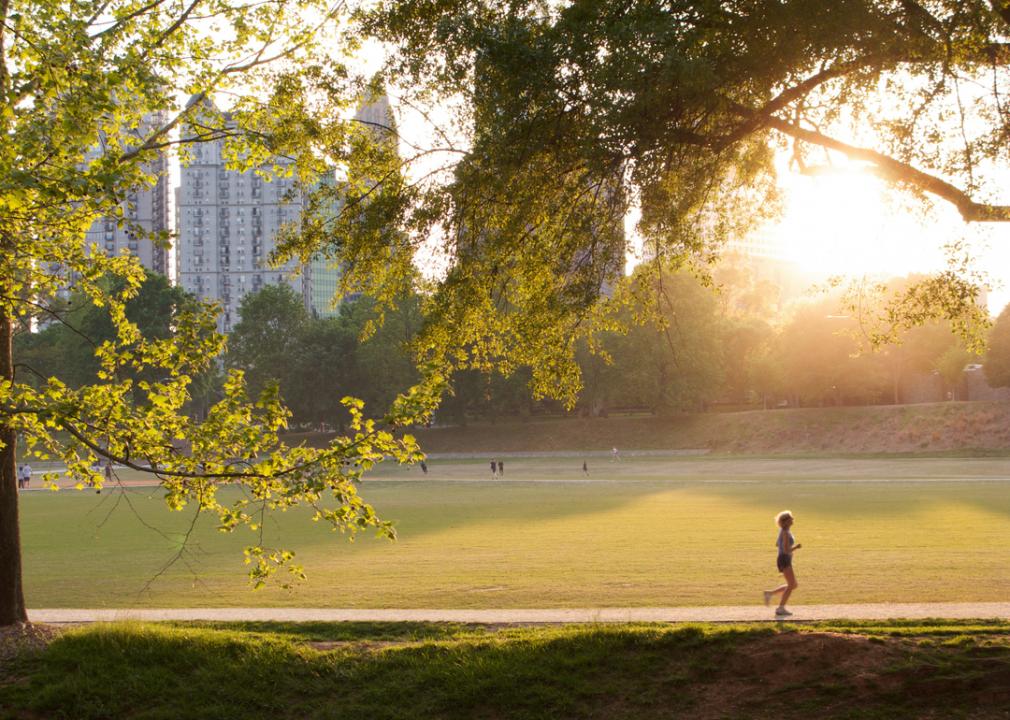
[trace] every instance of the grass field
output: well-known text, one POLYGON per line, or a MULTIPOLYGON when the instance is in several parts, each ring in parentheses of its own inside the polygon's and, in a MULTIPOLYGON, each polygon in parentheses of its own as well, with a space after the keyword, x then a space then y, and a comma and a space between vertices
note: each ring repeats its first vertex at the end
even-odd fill
POLYGON ((177 552, 191 515, 168 513, 156 487, 133 488, 128 492, 31 492, 22 496, 22 523, 27 601, 30 607, 240 606, 508 608, 743 604, 757 601, 760 589, 775 584, 773 514, 786 506, 798 515, 794 533, 805 548, 797 552, 798 603, 906 601, 996 601, 1010 597, 1010 467, 1004 459, 796 460, 646 459, 591 463, 589 481, 582 477, 580 458, 506 460, 506 481, 488 482, 483 461, 434 463, 426 481, 416 468, 383 470, 361 488, 383 517, 395 520, 401 537, 395 544, 363 536, 353 545, 294 511, 267 523, 267 542, 295 549, 310 578, 290 591, 275 587, 252 594, 245 581, 240 548, 256 539, 247 531, 222 536, 208 517, 199 522, 184 557, 147 585, 177 552))
POLYGON ((274 625, 244 626, 99 625, 68 631, 40 652, 25 653, 3 670, 0 686, 0 718, 27 720, 130 718, 150 720, 203 719, 207 720, 325 718, 346 720, 502 718, 534 720, 562 718, 606 718, 610 720, 649 718, 772 718, 781 719, 1006 718, 1010 694, 1010 625, 995 622, 941 623, 838 623, 800 628, 763 626, 599 626, 498 629, 431 625, 274 625))

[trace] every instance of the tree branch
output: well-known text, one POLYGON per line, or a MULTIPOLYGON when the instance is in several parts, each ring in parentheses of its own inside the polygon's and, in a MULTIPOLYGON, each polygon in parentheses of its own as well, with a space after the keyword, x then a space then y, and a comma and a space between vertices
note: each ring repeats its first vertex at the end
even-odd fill
MULTIPOLYGON (((965 191, 948 182, 875 150, 853 146, 814 130, 807 129, 773 116, 762 116, 760 124, 802 141, 842 153, 852 159, 870 163, 875 174, 890 182, 907 184, 934 195, 953 204, 966 222, 1010 222, 1010 206, 975 202, 965 191)), ((734 110, 745 117, 751 117, 757 112, 738 105, 734 110)))
POLYGON ((990 3, 994 12, 1006 23, 1010 26, 1010 0, 990 0, 990 3))

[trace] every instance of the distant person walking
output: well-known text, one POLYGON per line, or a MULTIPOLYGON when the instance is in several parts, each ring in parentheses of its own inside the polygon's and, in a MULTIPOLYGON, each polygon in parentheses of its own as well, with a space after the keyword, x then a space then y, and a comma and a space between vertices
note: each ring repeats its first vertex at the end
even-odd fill
POLYGON ((421 460, 423 461, 420 461, 420 467, 424 475, 428 475, 428 468, 425 461, 421 460))
POLYGON ((32 470, 31 466, 26 462, 22 467, 21 472, 21 476, 24 489, 29 489, 32 474, 32 470))
POLYGON ((783 574, 786 584, 780 586, 773 590, 764 591, 764 601, 767 606, 774 595, 781 594, 780 602, 774 613, 778 616, 789 616, 793 614, 786 609, 786 604, 792 593, 798 585, 792 565, 792 556, 794 551, 801 548, 800 544, 795 543, 795 539, 791 531, 794 521, 793 515, 788 509, 779 513, 776 517, 776 523, 780 530, 775 544, 778 550, 777 561, 778 571, 783 574))
POLYGON ((24 488, 24 480, 23 465, 19 465, 17 468, 17 481, 19 490, 24 488))
POLYGON ((586 461, 584 461, 582 466, 582 470, 585 476, 589 476, 588 466, 586 461))
POLYGON ((497 469, 499 477, 503 477, 504 473, 504 463, 501 459, 497 463, 497 469))
POLYGON ((497 465, 496 460, 492 459, 490 464, 492 479, 495 479, 497 476, 497 465))
MULTIPOLYGON (((104 469, 105 484, 110 485, 113 480, 113 466, 111 460, 107 460, 105 464, 104 469)), ((101 490, 100 488, 97 492, 100 494, 101 490)))
POLYGON ((620 462, 621 458, 617 447, 615 446, 612 450, 612 461, 616 461, 620 462))

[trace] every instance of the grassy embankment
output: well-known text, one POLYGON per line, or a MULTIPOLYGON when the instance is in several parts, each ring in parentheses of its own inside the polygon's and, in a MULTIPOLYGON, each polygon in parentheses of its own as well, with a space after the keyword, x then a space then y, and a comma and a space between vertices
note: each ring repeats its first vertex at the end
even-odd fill
POLYGON ((957 403, 895 406, 819 408, 696 414, 669 417, 620 417, 587 419, 575 418, 474 424, 469 426, 426 429, 416 433, 426 453, 482 453, 587 450, 609 450, 613 445, 625 450, 702 449, 721 454, 795 454, 942 453, 954 451, 996 451, 1010 453, 1010 403, 957 403))
POLYGON ((796 603, 954 601, 1001 601, 1010 596, 1006 558, 1010 548, 1010 498, 1004 459, 792 460, 646 458, 618 463, 590 461, 592 482, 582 482, 579 458, 508 460, 505 482, 487 482, 482 461, 433 462, 425 483, 418 468, 385 471, 386 481, 364 483, 361 491, 383 517, 396 521, 400 538, 395 544, 365 536, 351 545, 299 512, 282 513, 266 524, 266 543, 295 549, 310 578, 290 591, 274 588, 252 594, 245 583, 241 547, 258 539, 249 531, 221 535, 209 517, 198 522, 187 553, 144 591, 145 586, 179 550, 191 516, 167 511, 157 488, 139 488, 124 497, 113 493, 35 492, 21 496, 26 590, 29 607, 244 606, 508 608, 748 604, 760 601, 759 589, 776 582, 773 514, 787 506, 797 513, 796 535, 804 546, 795 559, 800 582, 796 603))
POLYGON ((736 626, 593 626, 502 629, 431 625, 264 625, 254 626, 108 625, 69 630, 43 651, 20 656, 5 672, 0 687, 0 717, 24 720, 125 718, 234 720, 325 718, 357 719, 484 718, 548 719, 561 718, 785 718, 1005 718, 1010 696, 1010 624, 984 621, 968 623, 838 623, 810 627, 736 626))

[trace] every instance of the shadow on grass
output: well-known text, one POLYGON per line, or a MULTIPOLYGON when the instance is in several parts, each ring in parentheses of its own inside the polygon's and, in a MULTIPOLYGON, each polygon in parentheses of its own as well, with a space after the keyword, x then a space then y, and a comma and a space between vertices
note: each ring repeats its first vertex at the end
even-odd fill
POLYGON ((40 655, 20 659, 12 679, 0 684, 0 706, 17 718, 250 718, 412 718, 630 718, 803 717, 815 706, 819 717, 850 717, 856 701, 863 717, 909 717, 909 709, 975 710, 973 717, 997 717, 1007 699, 994 692, 993 682, 1003 682, 1010 652, 1005 643, 984 645, 962 626, 963 643, 853 637, 758 627, 593 626, 482 631, 467 627, 409 625, 401 629, 359 625, 336 629, 247 624, 223 628, 123 624, 91 627, 66 633, 40 655), (322 653, 295 639, 344 637, 354 641, 322 653), (375 645, 377 638, 411 639, 410 643, 375 645))
POLYGON ((352 642, 356 641, 405 642, 433 641, 458 639, 462 637, 486 635, 490 631, 489 626, 457 623, 409 622, 285 622, 245 621, 241 622, 170 622, 167 626, 183 630, 192 629, 227 630, 251 634, 278 636, 297 642, 352 642))

